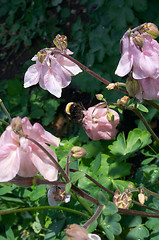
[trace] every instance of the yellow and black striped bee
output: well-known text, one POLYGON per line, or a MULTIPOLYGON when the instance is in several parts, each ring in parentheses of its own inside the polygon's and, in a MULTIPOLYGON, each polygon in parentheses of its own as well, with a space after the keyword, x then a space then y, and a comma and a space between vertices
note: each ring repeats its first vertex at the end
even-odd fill
POLYGON ((85 109, 82 104, 73 102, 69 102, 66 106, 65 110, 66 112, 69 116, 71 120, 75 123, 81 123, 84 116, 83 114, 83 110, 85 110, 85 109))

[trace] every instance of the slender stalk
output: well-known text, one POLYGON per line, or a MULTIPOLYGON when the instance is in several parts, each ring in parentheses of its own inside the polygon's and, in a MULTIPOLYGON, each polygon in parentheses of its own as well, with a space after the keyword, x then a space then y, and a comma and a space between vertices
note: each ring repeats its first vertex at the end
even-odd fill
POLYGON ((148 217, 159 218, 159 214, 146 212, 138 211, 137 210, 125 209, 118 208, 118 212, 119 214, 128 215, 132 215, 144 217, 148 217))
POLYGON ((159 145, 159 139, 152 129, 149 125, 144 117, 138 109, 133 109, 127 108, 130 110, 134 111, 139 118, 140 118, 147 129, 151 134, 154 139, 155 140, 156 140, 159 145))
MULTIPOLYGON (((99 187, 110 194, 114 195, 114 192, 106 188, 98 182, 88 175, 86 173, 85 176, 86 177, 93 182, 99 187)), ((145 205, 141 205, 139 202, 132 200, 132 203, 137 205, 146 209, 148 209, 155 212, 159 212, 159 211, 155 209, 145 205)), ((69 170, 72 172, 77 172, 77 170, 71 169, 69 170)))
POLYGON ((141 188, 145 191, 143 192, 145 192, 149 195, 155 196, 159 198, 159 194, 156 193, 151 191, 144 187, 141 188))
MULTIPOLYGON (((54 50, 54 53, 60 54, 65 57, 67 58, 76 64, 85 71, 87 72, 94 77, 100 81, 107 85, 111 84, 112 83, 107 80, 103 78, 88 68, 84 65, 82 64, 78 61, 69 55, 68 56, 65 52, 61 52, 60 50, 54 50)), ((124 93, 125 94, 127 94, 127 91, 119 87, 115 87, 117 88, 113 88, 120 91, 124 93)))
POLYGON ((3 103, 2 99, 0 99, 0 104, 2 108, 8 117, 8 118, 11 123, 12 119, 9 113, 3 103))
POLYGON ((103 205, 99 205, 95 213, 83 226, 83 227, 87 229, 100 215, 104 207, 103 205))
POLYGON ((157 109, 158 111, 159 109, 159 105, 154 102, 150 100, 144 100, 144 102, 153 107, 157 109))
POLYGON ((61 172, 62 175, 68 184, 69 181, 69 178, 63 169, 56 160, 43 146, 33 139, 28 136, 25 136, 27 139, 31 141, 38 146, 41 150, 47 154, 47 155, 53 162, 58 171, 61 172))
POLYGON ((8 214, 21 212, 28 211, 37 211, 50 209, 57 210, 65 211, 70 212, 74 214, 75 214, 88 218, 92 217, 91 216, 81 212, 77 210, 72 210, 74 209, 58 206, 42 206, 40 207, 34 207, 22 208, 14 209, 6 210, 2 210, 0 211, 0 215, 4 215, 8 214))
POLYGON ((85 192, 74 185, 72 185, 71 189, 79 195, 85 199, 96 205, 98 205, 98 201, 94 198, 90 196, 85 192))
POLYGON ((79 202, 87 211, 90 215, 93 215, 93 212, 90 206, 89 207, 89 203, 88 205, 85 200, 82 200, 84 199, 80 197, 73 192, 71 192, 71 196, 79 202))
POLYGON ((7 126, 10 124, 5 121, 1 119, 0 118, 0 122, 1 122, 7 126))

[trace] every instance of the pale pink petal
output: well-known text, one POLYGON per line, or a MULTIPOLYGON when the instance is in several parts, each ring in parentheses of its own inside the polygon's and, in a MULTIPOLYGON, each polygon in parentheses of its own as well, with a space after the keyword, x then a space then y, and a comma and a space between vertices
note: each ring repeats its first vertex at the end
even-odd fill
MULTIPOLYGON (((33 163, 38 170, 44 178, 50 181, 54 181, 57 180, 57 176, 58 172, 52 161, 42 150, 38 148, 38 149, 35 150, 37 151, 33 151, 31 157, 33 163)), ((45 144, 43 144, 43 148, 44 146, 46 150, 57 160, 57 159, 56 155, 52 149, 45 144)))
POLYGON ((35 85, 39 82, 40 74, 40 69, 37 69, 37 65, 35 64, 33 64, 33 65, 29 67, 25 74, 24 79, 24 88, 31 87, 29 86, 35 85))
POLYGON ((28 146, 27 151, 23 151, 22 149, 18 149, 18 154, 20 161, 20 168, 18 172, 18 175, 22 177, 31 177, 35 176, 38 172, 37 168, 36 168, 32 162, 31 157, 32 159, 32 154, 31 147, 29 147, 28 146))
POLYGON ((0 182, 2 182, 9 181, 15 177, 19 170, 20 164, 20 160, 17 153, 17 146, 12 144, 9 144, 1 146, 0 151, 0 182))
POLYGON ((54 74, 50 69, 46 69, 46 72, 44 69, 43 76, 43 83, 46 89, 52 94, 59 98, 61 97, 62 90, 61 83, 61 78, 59 82, 57 79, 58 78, 55 78, 54 74))

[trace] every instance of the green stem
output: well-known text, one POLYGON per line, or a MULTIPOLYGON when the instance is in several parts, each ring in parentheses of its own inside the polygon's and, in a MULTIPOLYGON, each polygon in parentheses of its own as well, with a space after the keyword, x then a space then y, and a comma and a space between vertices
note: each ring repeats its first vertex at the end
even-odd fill
POLYGON ((134 111, 136 114, 141 120, 147 129, 150 133, 154 139, 155 140, 156 140, 159 145, 159 139, 150 126, 147 122, 143 115, 141 113, 138 109, 128 108, 130 110, 134 111))
POLYGON ((87 229, 100 215, 104 207, 103 205, 99 205, 95 213, 83 226, 83 227, 87 229))
POLYGON ((149 195, 151 195, 159 198, 159 194, 156 193, 151 191, 144 187, 141 188, 145 191, 143 192, 145 192, 149 195))
POLYGON ((1 119, 0 118, 0 122, 1 122, 7 126, 10 124, 5 121, 1 119))
POLYGON ((37 211, 49 209, 58 210, 70 212, 74 214, 75 214, 88 218, 92 217, 88 215, 77 210, 74 210, 69 208, 57 206, 42 206, 40 207, 34 207, 22 208, 16 209, 6 210, 2 210, 0 211, 0 215, 4 215, 12 213, 15 213, 27 211, 37 211))
POLYGON ((154 102, 150 100, 144 100, 144 102, 151 106, 155 108, 159 111, 159 105, 154 102))
POLYGON ((2 99, 0 99, 0 104, 2 108, 8 117, 8 118, 11 123, 12 119, 9 113, 3 103, 2 99))
POLYGON ((71 196, 79 202, 87 211, 90 215, 93 215, 93 212, 89 205, 87 204, 85 200, 82 200, 84 199, 80 197, 73 192, 71 192, 71 196))

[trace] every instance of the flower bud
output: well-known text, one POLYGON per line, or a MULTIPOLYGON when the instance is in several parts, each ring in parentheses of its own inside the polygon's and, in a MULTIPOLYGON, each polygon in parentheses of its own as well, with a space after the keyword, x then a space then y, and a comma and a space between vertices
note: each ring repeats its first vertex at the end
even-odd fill
POLYGON ((102 101, 103 99, 103 95, 101 94, 96 94, 96 96, 97 100, 102 101))
POLYGON ((111 83, 106 87, 109 91, 110 90, 114 89, 117 85, 116 83, 111 83))
POLYGON ((145 196, 145 194, 141 192, 141 193, 138 194, 138 199, 141 205, 144 205, 145 201, 147 201, 147 196, 145 196))
POLYGON ((125 106, 130 99, 128 96, 125 96, 121 98, 119 102, 122 106, 125 106))
POLYGON ((152 38, 153 39, 157 38, 159 35, 159 31, 156 25, 152 23, 146 23, 143 28, 143 31, 148 33, 148 35, 149 33, 152 38))
POLYGON ((21 130, 22 130, 22 124, 23 126, 22 121, 22 120, 19 116, 17 117, 12 119, 12 120, 11 124, 12 130, 17 132, 21 130))
POLYGON ((113 122, 114 120, 114 114, 112 112, 108 112, 107 115, 107 117, 108 121, 113 122))
POLYGON ((126 85, 126 89, 128 92, 130 96, 135 97, 136 93, 137 94, 139 90, 139 85, 138 80, 134 79, 130 77, 128 79, 127 77, 126 85))
POLYGON ((132 201, 132 193, 127 191, 128 192, 124 191, 124 192, 119 194, 119 190, 116 190, 114 195, 113 200, 114 204, 119 208, 128 209, 132 201))
POLYGON ((67 37, 64 35, 62 35, 58 34, 53 41, 53 42, 55 45, 59 50, 63 50, 67 48, 67 37))
POLYGON ((77 159, 81 158, 87 154, 86 150, 84 148, 76 146, 74 146, 71 150, 71 155, 72 157, 77 159))
POLYGON ((68 194, 66 194, 65 189, 65 187, 51 186, 53 187, 49 187, 48 194, 48 202, 50 206, 56 206, 58 203, 63 202, 67 203, 69 202, 71 197, 70 193, 68 194))
POLYGON ((144 37, 139 34, 137 34, 134 38, 133 36, 133 41, 137 48, 138 47, 139 49, 143 49, 142 48, 144 44, 144 37))
POLYGON ((88 236, 87 232, 85 228, 81 227, 80 226, 76 224, 71 224, 73 225, 69 225, 65 231, 65 235, 67 240, 88 240, 88 236))
POLYGON ((37 55, 39 62, 43 63, 43 62, 47 55, 47 52, 44 50, 40 50, 37 54, 37 55))

